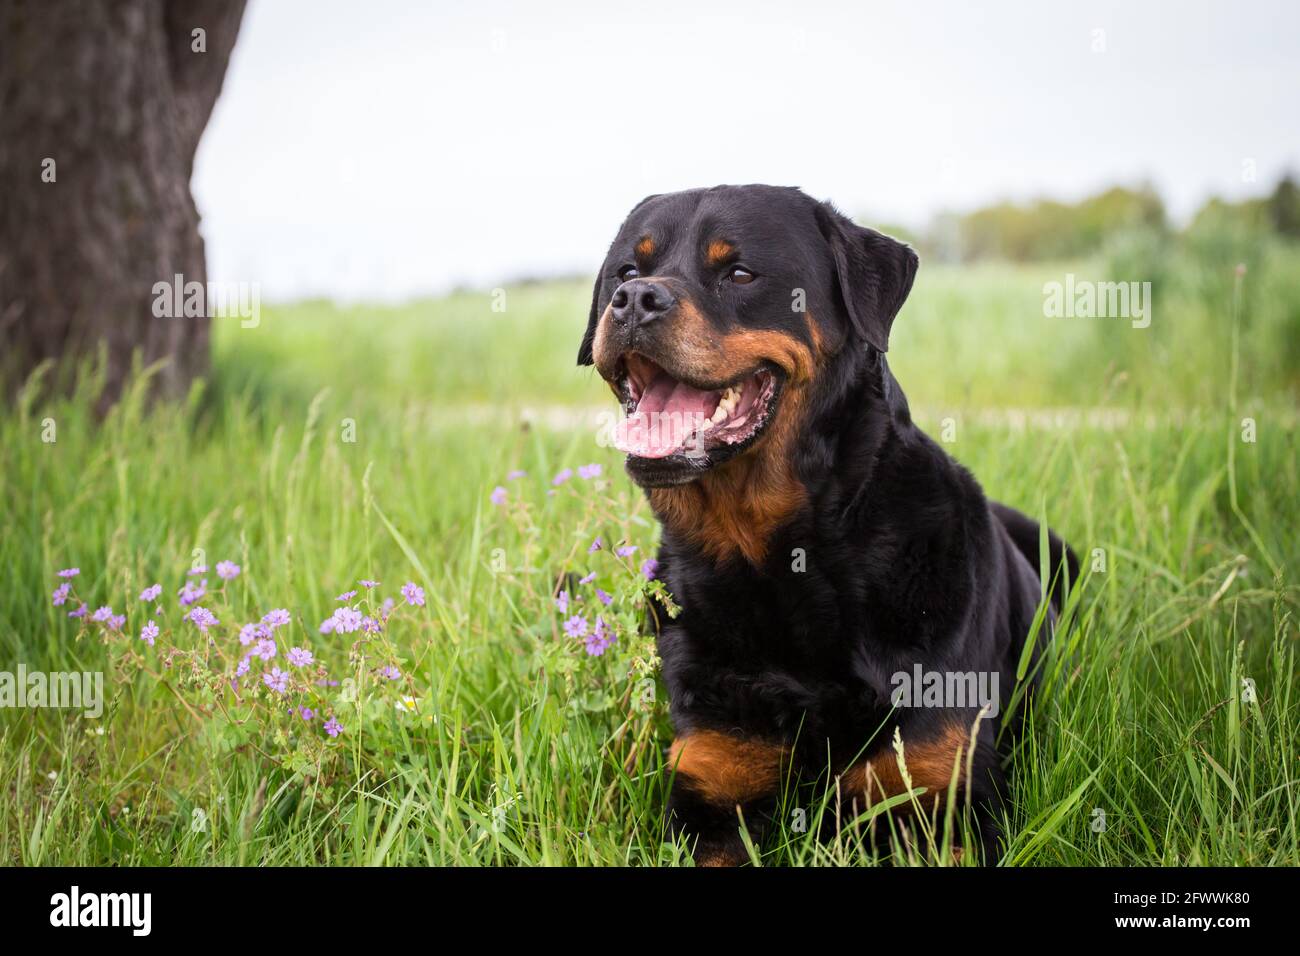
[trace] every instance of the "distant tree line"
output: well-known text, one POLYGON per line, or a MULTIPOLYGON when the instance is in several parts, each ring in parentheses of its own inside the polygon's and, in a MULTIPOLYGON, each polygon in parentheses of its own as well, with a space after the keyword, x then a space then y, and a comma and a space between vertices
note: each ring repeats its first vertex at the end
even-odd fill
MULTIPOLYGON (((1173 234, 1162 199, 1149 184, 1131 188, 1116 186, 1072 204, 1043 198, 1026 204, 1003 202, 963 214, 941 214, 921 233, 903 227, 877 226, 911 242, 927 258, 939 261, 964 262, 993 259, 1027 262, 1079 258, 1103 251, 1112 237, 1137 232, 1165 236, 1173 234)), ((1274 234, 1300 240, 1300 190, 1293 175, 1285 174, 1269 195, 1233 203, 1213 197, 1194 215, 1186 232, 1229 231, 1236 233, 1274 234)))

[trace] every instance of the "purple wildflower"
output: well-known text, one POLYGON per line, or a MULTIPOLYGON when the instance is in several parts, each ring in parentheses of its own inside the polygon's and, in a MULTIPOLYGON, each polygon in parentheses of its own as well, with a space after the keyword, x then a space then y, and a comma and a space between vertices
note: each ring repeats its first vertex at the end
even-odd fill
POLYGON ((593 553, 602 549, 603 545, 601 537, 597 536, 588 549, 588 553, 593 553))
POLYGON ((235 673, 237 677, 247 674, 250 668, 250 655, 247 655, 241 659, 236 669, 235 673))
POLYGON ((352 633, 362 626, 363 616, 359 611, 345 606, 337 609, 332 616, 333 626, 332 630, 336 633, 352 633))
POLYGON ((380 675, 391 681, 398 680, 401 676, 400 671, 395 665, 387 665, 379 670, 380 675))
POLYGON ((382 629, 382 624, 373 617, 367 616, 362 619, 362 630, 369 634, 374 634, 379 633, 382 629))
POLYGON ((311 721, 314 716, 314 712, 309 708, 305 706, 301 706, 298 711, 300 716, 303 721, 311 721))
POLYGON ((527 471, 517 469, 509 472, 506 477, 511 481, 526 477, 527 471))
POLYGON ((205 596, 206 590, 207 579, 202 579, 199 583, 197 587, 188 581, 178 592, 178 598, 182 606, 188 606, 194 604, 205 596))
POLYGON ((336 597, 336 601, 343 602, 349 601, 356 596, 358 592, 354 589, 341 594, 336 597))
POLYGON ((598 599, 606 606, 612 604, 613 599, 611 595, 598 587, 595 589, 598 599))
POLYGON ((590 583, 594 580, 596 576, 596 572, 593 571, 585 576, 579 580, 579 585, 585 585, 590 583))
POLYGON ((335 630, 335 620, 332 616, 322 621, 319 627, 319 633, 323 635, 333 634, 335 630))
POLYGON ((569 602, 569 595, 567 590, 561 590, 554 599, 555 606, 561 614, 567 613, 569 602))
POLYGON ((655 580, 658 571, 659 563, 655 558, 648 558, 642 564, 640 569, 643 576, 648 580, 655 580))
POLYGON ((257 642, 251 654, 264 660, 269 660, 276 656, 277 652, 277 646, 275 641, 270 638, 263 638, 257 642))
POLYGON ((118 631, 126 624, 126 615, 115 615, 108 620, 107 625, 110 630, 118 631))
POLYGON ((615 550, 616 555, 620 557, 628 557, 635 553, 638 549, 636 545, 624 545, 615 550))
POLYGON ((363 579, 358 582, 365 588, 370 590, 379 585, 380 582, 373 580, 363 579))
POLYGON ((192 567, 187 573, 188 576, 195 576, 207 573, 209 567, 205 564, 200 564, 192 567))
POLYGON ((68 579, 78 576, 80 572, 79 568, 72 567, 70 568, 64 569, 57 572, 57 576, 61 578, 68 579))
POLYGON ((410 606, 425 606, 425 590, 412 582, 408 582, 399 590, 410 606))
POLYGON ((91 621, 103 623, 109 620, 114 615, 111 606, 104 605, 98 608, 91 616, 91 621))
POLYGON ((314 656, 310 651, 299 647, 293 647, 288 653, 287 658, 290 664, 296 667, 303 667, 308 666, 314 662, 314 656))
POLYGON ((339 723, 335 717, 331 716, 328 721, 324 724, 324 729, 330 737, 336 737, 344 730, 343 726, 339 723))
POLYGON ((281 626, 288 624, 291 620, 291 616, 286 609, 274 609, 262 617, 262 623, 266 625, 273 630, 281 626))
POLYGON ((503 486, 496 486, 490 494, 490 500, 493 505, 503 505, 507 499, 507 489, 503 486))
POLYGON ((81 618, 86 615, 88 608, 86 603, 82 602, 77 610, 68 612, 68 617, 73 618, 81 618))
POLYGON ((262 638, 270 636, 270 630, 266 625, 251 623, 243 626, 239 632, 239 640, 241 645, 247 646, 262 638))
POLYGON ((577 638, 583 637, 587 633, 588 625, 586 618, 580 615, 575 615, 564 622, 563 628, 566 635, 570 637, 577 638))
POLYGON ((238 576, 241 572, 241 567, 229 561, 222 561, 217 563, 216 568, 217 575, 223 580, 229 581, 238 576))
POLYGON ((562 485, 570 479, 573 475, 573 470, 570 468, 565 468, 556 474, 552 480, 552 484, 556 486, 562 485))
POLYGON ((599 477, 602 473, 603 469, 601 464, 597 463, 592 463, 578 467, 578 474, 583 479, 591 479, 599 477))
POLYGON ((270 688, 278 693, 283 694, 287 691, 288 673, 281 670, 277 667, 273 667, 271 671, 263 674, 263 681, 270 688))
POLYGON ((202 607, 195 607, 186 617, 202 631, 206 632, 209 627, 219 624, 219 621, 211 611, 202 607))
POLYGON ((57 587, 51 594, 53 606, 61 606, 65 604, 70 590, 70 584, 66 582, 57 587))
POLYGON ((155 583, 142 591, 139 595, 139 600, 143 602, 149 602, 157 600, 161 593, 162 589, 160 584, 155 583))
POLYGON ((601 656, 614 640, 613 630, 606 627, 602 617, 597 616, 596 626, 592 634, 585 639, 585 651, 590 656, 601 656))
POLYGON ((146 625, 142 628, 140 635, 140 639, 145 641, 152 648, 155 644, 155 640, 159 633, 159 629, 153 620, 149 620, 146 625))

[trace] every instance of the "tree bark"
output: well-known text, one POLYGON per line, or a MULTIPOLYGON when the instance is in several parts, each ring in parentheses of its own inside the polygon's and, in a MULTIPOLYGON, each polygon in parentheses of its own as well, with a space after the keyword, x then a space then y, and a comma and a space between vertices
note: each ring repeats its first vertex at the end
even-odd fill
POLYGON ((133 354, 139 349, 145 364, 168 358, 155 381, 160 393, 181 396, 209 364, 209 320, 205 317, 157 318, 154 314, 154 284, 182 275, 185 281, 207 282, 205 255, 190 184, 195 151, 218 95, 242 17, 245 0, 114 0, 105 3, 70 0, 0 0, 0 341, 4 344, 0 370, 15 388, 39 362, 106 350, 104 402, 114 401, 130 373, 133 354), (194 51, 194 30, 204 30, 205 52, 194 51))

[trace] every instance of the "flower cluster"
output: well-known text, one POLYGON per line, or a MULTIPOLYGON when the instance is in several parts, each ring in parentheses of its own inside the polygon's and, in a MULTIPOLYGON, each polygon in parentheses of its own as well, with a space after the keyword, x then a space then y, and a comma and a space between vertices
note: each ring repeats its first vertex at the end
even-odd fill
MULTIPOLYGON (((398 649, 412 644, 403 629, 429 621, 425 607, 444 608, 442 597, 411 580, 387 590, 372 576, 329 589, 315 606, 326 608, 324 619, 292 606, 261 608, 250 615, 248 575, 240 565, 224 559, 211 567, 198 561, 169 583, 153 581, 110 604, 99 578, 83 600, 77 592, 79 568, 60 570, 49 600, 75 622, 79 637, 96 636, 110 651, 110 662, 130 679, 143 674, 168 684, 193 718, 213 723, 213 732, 233 747, 249 744, 303 776, 334 773, 384 721, 409 721, 431 697, 417 698, 410 668, 398 649)), ((529 661, 557 679, 567 712, 576 717, 635 705, 647 721, 653 717, 658 659, 648 619, 679 613, 660 576, 658 565, 630 535, 650 524, 596 462, 562 470, 531 487, 523 470, 512 470, 492 492, 491 532, 518 542, 521 551, 512 563, 499 560, 508 549, 493 548, 493 571, 523 590, 513 598, 524 620, 519 634, 531 642, 529 661), (558 508, 580 507, 575 545, 558 560, 541 533, 558 508)), ((436 717, 426 711, 422 720, 430 725, 436 717)))
POLYGON ((561 469, 532 492, 522 470, 512 470, 488 497, 500 507, 493 521, 513 525, 522 549, 521 562, 501 559, 510 549, 497 549, 493 572, 527 589, 521 604, 544 619, 527 631, 534 637, 538 664, 560 679, 571 711, 588 714, 608 708, 639 706, 646 715, 645 700, 654 701, 653 687, 659 664, 652 630, 645 628, 647 617, 675 616, 679 611, 660 580, 657 560, 644 556, 643 545, 627 540, 629 530, 649 525, 628 509, 628 500, 617 484, 605 479, 603 465, 594 463, 561 469), (579 541, 559 568, 545 550, 540 533, 552 519, 553 504, 535 499, 534 494, 580 506, 579 541), (540 564, 547 567, 549 579, 526 576, 540 564), (545 590, 527 586, 540 580, 554 582, 545 590))
MULTIPOLYGON (((603 473, 603 466, 598 463, 589 463, 579 466, 576 470, 577 477, 586 481, 593 481, 601 477, 603 473)), ((555 474, 551 480, 552 489, 548 491, 548 495, 555 495, 555 489, 569 482, 575 475, 575 469, 566 467, 555 474)), ((492 505, 503 506, 511 499, 506 485, 496 485, 488 496, 492 505)), ((516 469, 509 472, 506 477, 507 482, 516 481, 527 476, 527 471, 516 469)))
MULTIPOLYGON (((618 626, 599 609, 593 610, 594 622, 588 613, 583 613, 577 605, 587 602, 586 597, 593 597, 600 608, 609 608, 615 604, 615 596, 597 584, 597 571, 591 571, 576 580, 576 590, 572 595, 567 587, 561 587, 553 598, 555 608, 564 618, 562 629, 566 637, 581 641, 586 654, 592 657, 602 656, 618 637, 618 626), (588 588, 590 593, 584 594, 583 590, 588 588)), ((604 547, 603 539, 597 536, 588 547, 586 554, 611 553, 625 571, 631 572, 628 560, 640 549, 635 545, 625 544, 615 547, 611 552, 604 547)), ((647 582, 654 580, 657 563, 652 559, 642 564, 640 572, 647 582)))
MULTIPOLYGON (((221 585, 213 592, 208 590, 207 565, 190 567, 177 594, 176 616, 169 623, 161 583, 153 583, 138 592, 136 604, 119 614, 107 603, 92 611, 74 592, 79 568, 62 569, 50 598, 54 606, 76 605, 67 616, 78 620, 84 632, 98 633, 105 644, 119 648, 118 665, 135 667, 152 674, 157 663, 179 675, 184 686, 208 690, 201 708, 242 725, 256 712, 290 717, 301 725, 316 726, 322 740, 333 740, 347 732, 338 709, 368 676, 373 689, 396 685, 403 680, 399 659, 387 635, 398 601, 378 596, 379 581, 366 578, 336 598, 342 604, 318 627, 319 635, 360 634, 345 655, 355 671, 336 680, 304 635, 295 636, 295 616, 286 608, 274 608, 248 623, 233 623, 239 616, 225 595, 225 585, 242 574, 241 566, 223 560, 214 566, 221 585), (137 621, 138 643, 127 635, 128 615, 137 621), (348 693, 338 698, 341 683, 348 693)), ((425 607, 425 589, 410 581, 399 590, 405 608, 425 607)), ((342 656, 327 647, 331 659, 342 656)))

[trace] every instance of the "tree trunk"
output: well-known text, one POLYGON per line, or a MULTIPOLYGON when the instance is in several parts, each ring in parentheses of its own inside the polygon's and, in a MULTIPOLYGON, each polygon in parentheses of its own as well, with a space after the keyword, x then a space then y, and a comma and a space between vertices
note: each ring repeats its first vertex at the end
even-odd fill
POLYGON ((133 353, 139 349, 145 364, 168 358, 155 382, 164 396, 181 396, 209 363, 209 320, 205 317, 154 317, 154 285, 180 276, 206 284, 205 254, 190 183, 195 151, 220 89, 242 17, 245 0, 114 0, 105 3, 70 0, 0 0, 0 343, 0 370, 15 388, 39 362, 107 350, 105 402, 115 400, 130 372, 133 353), (202 30, 203 51, 196 50, 195 30, 202 30))

